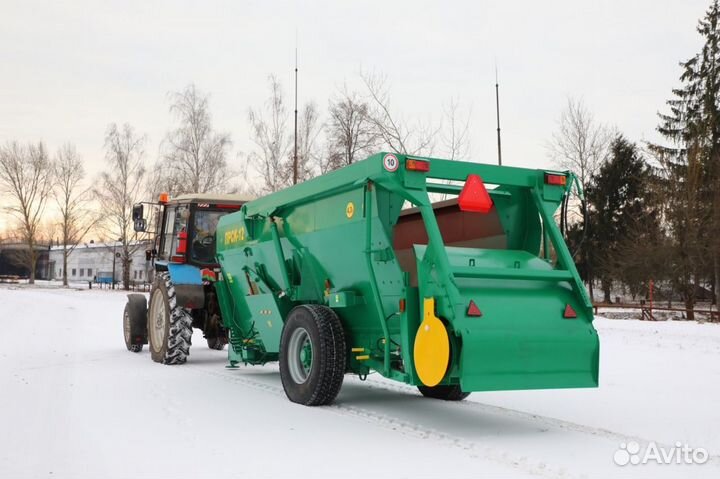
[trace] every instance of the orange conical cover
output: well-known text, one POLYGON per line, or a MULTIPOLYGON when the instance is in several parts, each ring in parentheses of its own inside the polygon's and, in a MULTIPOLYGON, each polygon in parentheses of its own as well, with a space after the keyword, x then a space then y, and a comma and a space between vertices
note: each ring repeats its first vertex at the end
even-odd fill
POLYGON ((493 203, 480 176, 475 174, 470 174, 467 178, 464 186, 458 198, 458 204, 461 211, 483 213, 487 213, 492 209, 493 203))

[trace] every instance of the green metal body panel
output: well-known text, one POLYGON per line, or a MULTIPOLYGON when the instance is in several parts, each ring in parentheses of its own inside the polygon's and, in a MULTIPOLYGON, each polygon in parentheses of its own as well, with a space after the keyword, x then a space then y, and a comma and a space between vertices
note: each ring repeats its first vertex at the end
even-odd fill
POLYGON ((406 155, 395 155, 401 165, 395 172, 384 169, 382 152, 355 164, 245 204, 241 211, 221 217, 217 235, 217 257, 223 271, 217 286, 224 323, 230 332, 230 361, 255 364, 277 359, 282 322, 293 306, 306 303, 325 304, 334 309, 345 328, 349 370, 362 376, 374 369, 385 376, 412 384, 421 384, 415 367, 413 345, 423 314, 424 298, 434 298, 435 313, 444 323, 451 339, 451 361, 442 384, 460 384, 464 391, 598 386, 599 340, 592 323, 592 306, 553 216, 573 180, 569 173, 567 186, 545 185, 546 171, 415 157, 430 162, 429 173, 405 170, 406 155), (469 174, 478 174, 488 186, 494 206, 489 214, 461 213, 452 203, 443 209, 431 202, 430 193, 458 195, 469 174), (471 299, 482 310, 482 316, 467 316, 471 299), (578 315, 572 319, 562 317, 568 304, 578 315), (452 221, 463 223, 450 232, 452 221), (484 234, 483 224, 494 230, 484 234))

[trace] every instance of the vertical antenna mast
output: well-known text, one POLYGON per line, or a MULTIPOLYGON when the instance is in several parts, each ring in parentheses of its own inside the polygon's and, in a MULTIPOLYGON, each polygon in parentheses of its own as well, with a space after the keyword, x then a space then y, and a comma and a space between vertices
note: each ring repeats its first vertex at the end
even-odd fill
MULTIPOLYGON (((297 184, 298 178, 298 169, 297 146, 297 122, 298 110, 297 106, 298 88, 298 81, 297 46, 295 52, 295 93, 294 126, 294 144, 293 167, 293 184, 297 184)), ((296 38, 296 46, 297 45, 297 40, 296 38)))
POLYGON ((496 90, 496 107, 497 129, 497 139, 498 161, 498 165, 502 165, 501 142, 500 114, 499 113, 499 86, 498 81, 497 64, 495 67, 496 78, 496 82, 495 86, 496 90))

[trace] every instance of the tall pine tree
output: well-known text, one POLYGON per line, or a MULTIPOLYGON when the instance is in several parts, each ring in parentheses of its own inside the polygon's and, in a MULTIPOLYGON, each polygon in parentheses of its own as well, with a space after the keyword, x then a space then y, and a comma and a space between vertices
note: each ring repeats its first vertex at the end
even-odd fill
POLYGON ((657 254, 649 246, 657 244, 663 237, 653 196, 650 192, 652 172, 638 151, 637 146, 620 135, 612 141, 608 160, 593 177, 586 196, 590 207, 589 220, 593 267, 602 285, 605 302, 610 302, 610 293, 613 282, 618 281, 629 287, 633 295, 640 293, 647 281, 658 275, 656 264, 649 256, 657 254))
POLYGON ((711 278, 717 296, 720 277, 720 27, 720 6, 718 0, 713 0, 704 17, 699 21, 697 31, 703 37, 704 43, 700 52, 681 64, 680 87, 673 90, 673 98, 667 102, 670 112, 666 114, 660 114, 659 132, 669 141, 671 145, 649 145, 665 168, 668 203, 667 218, 673 235, 676 263, 675 282, 685 301, 689 319, 694 319, 693 309, 697 290, 705 278, 711 278))

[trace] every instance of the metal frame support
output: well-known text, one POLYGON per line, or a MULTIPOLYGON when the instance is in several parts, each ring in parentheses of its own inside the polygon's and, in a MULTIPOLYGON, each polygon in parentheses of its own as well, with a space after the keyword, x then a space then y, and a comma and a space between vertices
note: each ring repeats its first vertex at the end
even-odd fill
POLYGON ((365 187, 364 212, 366 226, 365 251, 367 268, 371 276, 370 281, 371 288, 376 311, 380 319, 381 325, 385 339, 384 344, 383 375, 389 378, 390 372, 390 336, 386 316, 377 284, 373 261, 372 232, 373 210, 373 205, 372 198, 374 185, 372 181, 368 181, 365 187))
POLYGON ((283 283, 283 289, 281 293, 281 296, 292 294, 293 288, 289 273, 287 267, 287 265, 278 231, 275 217, 269 217, 272 237, 276 254, 279 260, 279 265, 283 283))

